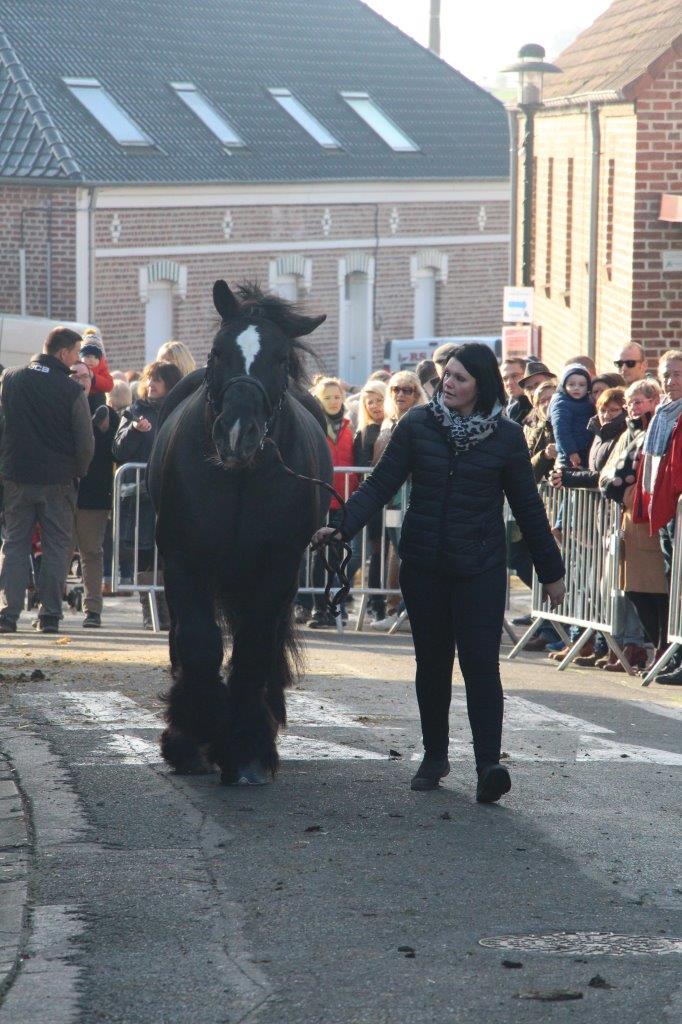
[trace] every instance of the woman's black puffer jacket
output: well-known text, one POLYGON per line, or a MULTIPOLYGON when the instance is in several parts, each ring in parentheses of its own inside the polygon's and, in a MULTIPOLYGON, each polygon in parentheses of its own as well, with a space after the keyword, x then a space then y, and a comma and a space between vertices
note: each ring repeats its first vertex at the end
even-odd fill
POLYGON ((375 469, 348 502, 342 533, 347 539, 355 535, 377 510, 385 505, 411 473, 412 485, 409 505, 401 531, 400 558, 428 571, 449 575, 473 576, 506 563, 506 539, 502 503, 505 495, 528 546, 541 583, 554 582, 564 576, 563 561, 550 529, 534 480, 529 455, 521 427, 502 416, 494 433, 466 452, 456 453, 448 436, 425 405, 411 410, 398 422, 387 447, 375 469))

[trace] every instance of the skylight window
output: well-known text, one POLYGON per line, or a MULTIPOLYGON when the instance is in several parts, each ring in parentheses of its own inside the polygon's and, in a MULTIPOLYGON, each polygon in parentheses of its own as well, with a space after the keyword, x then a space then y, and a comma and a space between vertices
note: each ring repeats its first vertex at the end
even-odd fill
POLYGON ((281 88, 272 88, 268 91, 276 101, 322 148, 337 149, 341 148, 340 143, 325 127, 321 122, 310 113, 307 109, 289 90, 281 88))
POLYGON ((127 114, 119 104, 107 93, 97 79, 65 79, 64 83, 72 94, 116 141, 123 146, 149 146, 153 144, 151 140, 127 114))
POLYGON ((228 122, 198 90, 193 83, 170 83, 173 89, 179 97, 217 138, 225 147, 244 147, 244 142, 228 122))
POLYGON ((419 147, 377 106, 367 93, 361 92, 341 92, 342 97, 358 115, 390 148, 397 152, 411 152, 418 151, 419 147))

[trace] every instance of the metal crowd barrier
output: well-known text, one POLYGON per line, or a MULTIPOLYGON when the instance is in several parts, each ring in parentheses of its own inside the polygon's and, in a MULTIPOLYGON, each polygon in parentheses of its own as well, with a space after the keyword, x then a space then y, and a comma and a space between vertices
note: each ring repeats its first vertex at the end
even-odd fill
MULTIPOLYGON (((126 463, 117 469, 114 479, 113 504, 113 524, 112 593, 136 593, 148 595, 153 629, 159 631, 158 593, 163 591, 162 573, 156 548, 140 547, 141 531, 141 512, 147 503, 145 484, 146 463, 126 463), (127 558, 129 572, 123 575, 122 566, 127 558), (140 564, 141 551, 145 553, 144 566, 140 564), (121 536, 124 525, 126 536, 121 536)), ((407 505, 407 488, 403 487, 391 506, 382 511, 380 536, 378 542, 380 587, 369 587, 369 558, 372 548, 367 526, 354 541, 354 551, 359 563, 350 595, 361 598, 356 629, 362 630, 369 600, 372 596, 401 598, 397 581, 393 587, 388 583, 390 540, 397 540, 407 505)), ((312 580, 313 553, 307 551, 300 579, 299 594, 324 594, 325 585, 314 586, 312 580)), ((363 478, 371 473, 371 467, 335 467, 335 476, 342 475, 345 481, 341 493, 345 501, 350 495, 350 481, 353 474, 363 478)), ((390 631, 394 632, 399 627, 400 619, 390 631)))
POLYGON ((145 511, 145 520, 148 513, 145 479, 146 463, 128 463, 119 466, 114 477, 113 496, 112 545, 112 593, 136 593, 148 595, 152 627, 154 632, 160 632, 160 621, 157 596, 164 588, 160 574, 158 553, 155 545, 140 547, 141 530, 146 524, 141 523, 141 509, 145 511), (130 572, 122 576, 122 563, 123 559, 130 572), (140 568, 141 555, 147 568, 140 568), (125 525, 126 535, 122 539, 122 529, 125 525))
POLYGON ((682 644, 682 496, 678 501, 675 521, 673 555, 671 570, 669 604, 668 631, 668 647, 661 657, 657 659, 643 678, 643 686, 648 686, 655 677, 664 670, 671 658, 679 651, 682 644))
POLYGON ((595 490, 581 488, 555 489, 544 483, 540 490, 551 527, 561 521, 562 534, 560 547, 566 568, 566 595, 563 604, 552 610, 548 601, 543 601, 542 586, 534 571, 533 578, 531 614, 534 621, 507 657, 514 659, 545 622, 551 622, 569 649, 558 666, 559 670, 565 670, 597 631, 603 634, 608 645, 629 675, 634 673, 613 635, 619 597, 620 530, 621 509, 618 504, 605 498, 595 490), (564 626, 578 626, 584 631, 572 642, 564 626))

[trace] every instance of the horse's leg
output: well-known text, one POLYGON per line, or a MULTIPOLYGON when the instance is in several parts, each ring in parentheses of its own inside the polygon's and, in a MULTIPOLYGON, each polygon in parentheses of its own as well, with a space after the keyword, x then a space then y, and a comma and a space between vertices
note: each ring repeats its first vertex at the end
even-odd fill
POLYGON ((221 631, 215 620, 213 597, 205 572, 191 567, 182 559, 171 557, 165 563, 165 584, 172 616, 170 647, 174 681, 167 695, 168 706, 165 715, 168 725, 161 737, 161 751, 164 758, 177 772, 188 773, 205 768, 200 748, 214 740, 217 725, 225 716, 226 691, 220 676, 223 648, 221 631))
POLYGON ((300 659, 299 647, 293 622, 293 601, 296 591, 292 591, 280 608, 276 631, 275 657, 274 670, 267 680, 266 699, 271 712, 279 726, 286 725, 287 716, 284 691, 292 685, 297 675, 300 659))
POLYGON ((261 784, 270 780, 278 765, 276 738, 279 725, 278 717, 271 709, 268 697, 268 683, 275 677, 278 659, 278 623, 276 611, 271 606, 267 608, 242 607, 233 620, 233 644, 228 676, 228 716, 226 734, 217 740, 212 749, 212 758, 222 769, 222 781, 228 784, 242 783, 261 784))

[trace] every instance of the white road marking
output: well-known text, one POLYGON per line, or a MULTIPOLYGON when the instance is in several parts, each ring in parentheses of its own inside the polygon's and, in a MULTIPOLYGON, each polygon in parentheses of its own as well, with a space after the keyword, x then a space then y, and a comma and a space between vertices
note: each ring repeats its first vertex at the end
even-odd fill
POLYGON ((355 759, 372 760, 388 760, 388 750, 383 753, 353 747, 343 744, 291 735, 285 735, 279 740, 278 749, 282 760, 351 760, 355 759))
POLYGON ((143 708, 134 701, 116 691, 60 691, 56 694, 34 693, 19 695, 20 702, 39 710, 54 724, 66 730, 87 730, 96 729, 110 731, 125 729, 159 729, 161 725, 160 718, 143 708))
POLYGON ((236 343, 242 351, 245 362, 246 373, 249 374, 253 363, 260 350, 260 346, 261 342, 259 330, 255 325, 249 325, 236 339, 236 343))
POLYGON ((287 692, 287 714, 289 723, 295 723, 300 726, 313 727, 331 726, 363 729, 367 727, 356 720, 357 716, 352 710, 323 697, 297 691, 287 692))
MULTIPOLYGON (((604 734, 615 735, 611 729, 510 694, 505 700, 505 740, 512 762, 554 762, 586 764, 591 762, 644 763, 675 766, 682 765, 682 755, 667 750, 623 743, 605 738, 604 734)), ((23 703, 36 709, 55 725, 67 730, 97 730, 111 734, 82 764, 120 764, 137 765, 161 763, 157 740, 130 734, 132 730, 161 731, 161 719, 118 691, 61 691, 55 694, 26 694, 18 697, 23 703)), ((368 729, 350 709, 327 698, 296 691, 288 695, 289 721, 296 728, 368 729)), ((279 747, 282 760, 384 760, 388 754, 341 743, 287 733, 280 736, 279 747)), ((463 694, 454 694, 453 736, 448 755, 454 760, 469 760, 473 755, 463 694)), ((419 761, 421 754, 416 752, 410 759, 419 761)), ((657 704, 645 710, 660 710, 657 704)))
MULTIPOLYGON (((279 739, 278 748, 281 759, 285 761, 352 760, 387 760, 388 752, 381 753, 334 742, 293 735, 284 735, 279 739)), ((122 734, 110 736, 84 760, 76 762, 77 767, 92 765, 131 765, 162 764, 162 759, 158 743, 136 736, 122 734)))
POLYGON ((582 745, 578 748, 575 760, 579 763, 587 761, 618 761, 654 764, 673 766, 682 766, 682 754, 678 754, 665 750, 645 747, 612 741, 600 737, 595 739, 591 737, 581 736, 582 745))

